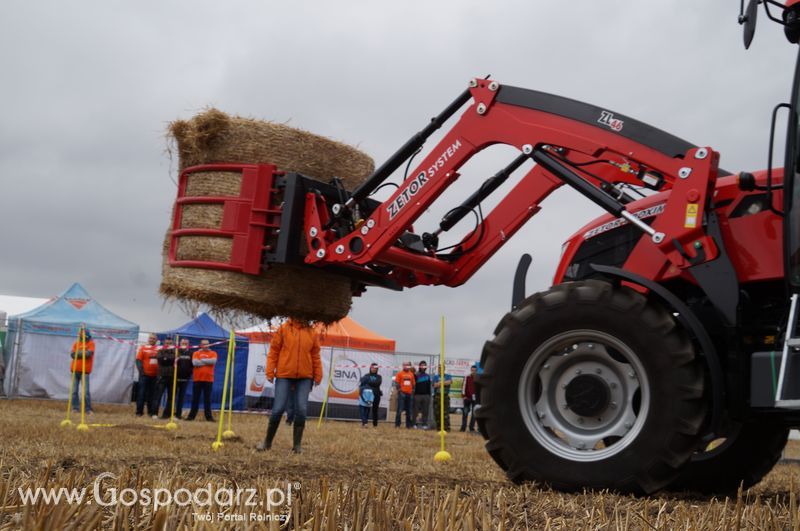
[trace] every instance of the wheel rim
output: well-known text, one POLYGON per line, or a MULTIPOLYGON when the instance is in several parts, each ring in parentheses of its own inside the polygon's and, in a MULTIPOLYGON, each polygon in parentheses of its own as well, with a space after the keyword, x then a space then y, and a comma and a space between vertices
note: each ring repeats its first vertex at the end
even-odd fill
POLYGON ((606 333, 593 330, 572 330, 552 337, 536 349, 525 364, 521 375, 518 398, 523 419, 529 431, 538 443, 557 456, 574 461, 590 462, 605 459, 623 450, 633 442, 641 431, 650 408, 650 386, 644 369, 638 357, 624 342, 606 333))

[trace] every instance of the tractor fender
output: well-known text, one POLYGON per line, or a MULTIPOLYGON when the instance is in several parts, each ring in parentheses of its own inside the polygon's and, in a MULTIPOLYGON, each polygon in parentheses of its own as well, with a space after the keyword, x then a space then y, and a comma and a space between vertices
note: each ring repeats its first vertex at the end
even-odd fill
POLYGON ((603 265, 591 264, 590 267, 596 272, 644 287, 661 300, 664 305, 675 313, 678 320, 699 344, 703 358, 708 369, 711 388, 711 414, 708 432, 703 440, 712 441, 719 430, 724 404, 724 377, 718 353, 709 335, 702 323, 694 313, 679 297, 663 286, 645 277, 617 267, 603 265))

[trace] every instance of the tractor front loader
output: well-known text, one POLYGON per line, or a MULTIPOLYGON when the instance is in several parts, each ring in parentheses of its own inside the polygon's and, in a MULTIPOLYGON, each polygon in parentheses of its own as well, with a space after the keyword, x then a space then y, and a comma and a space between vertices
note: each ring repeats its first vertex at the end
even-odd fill
MULTIPOLYGON (((566 491, 592 487, 639 493, 674 488, 721 492, 755 484, 777 462, 791 427, 800 426, 800 339, 796 333, 800 271, 800 220, 797 131, 798 75, 790 103, 777 106, 789 115, 785 170, 732 174, 719 168, 719 154, 608 109, 487 79, 477 79, 357 188, 346 191, 337 180, 327 184, 268 165, 225 165, 226 171, 242 171, 258 193, 245 198, 229 198, 237 223, 225 223, 213 235, 235 239, 230 263, 186 262, 176 259, 174 235, 169 262, 174 267, 209 267, 258 274, 277 262, 324 269, 352 278, 356 294, 371 285, 399 290, 420 285, 459 286, 465 282, 540 209, 543 202, 557 187, 568 186, 608 212, 576 233, 567 243, 551 289, 526 297, 523 277, 530 259, 521 260, 513 291, 512 310, 502 318, 483 351, 478 421, 489 453, 514 481, 538 481, 566 491), (418 232, 415 222, 460 175, 458 170, 475 155, 495 143, 514 147, 519 154, 445 215, 437 225, 418 232), (370 196, 421 149, 429 137, 460 111, 460 117, 384 202, 370 196), (477 226, 455 245, 441 246, 440 237, 472 213, 477 226), (485 215, 480 205, 516 173, 518 182, 485 215), (535 163, 531 170, 519 171, 529 159, 535 163)), ((783 24, 791 42, 798 42, 798 0, 785 5, 766 0, 767 15, 783 24)), ((747 39, 752 37, 759 0, 753 0, 741 17, 747 39)), ((175 209, 193 201, 181 187, 175 209)), ((181 178, 207 168, 187 168, 181 178)))

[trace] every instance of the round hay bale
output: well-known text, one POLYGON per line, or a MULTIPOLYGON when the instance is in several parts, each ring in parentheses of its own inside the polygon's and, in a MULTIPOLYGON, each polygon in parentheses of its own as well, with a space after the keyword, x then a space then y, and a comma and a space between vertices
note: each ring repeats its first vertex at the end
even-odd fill
MULTIPOLYGON (((230 116, 215 109, 209 109, 187 121, 177 121, 170 125, 169 132, 177 147, 180 169, 201 164, 220 162, 247 163, 271 163, 286 171, 293 171, 325 181, 337 175, 351 189, 361 182, 373 171, 374 163, 370 157, 350 146, 281 124, 230 116)), ((349 279, 311 267, 276 264, 258 276, 219 270, 169 266, 168 255, 169 231, 164 242, 161 293, 169 298, 205 303, 216 309, 240 311, 269 319, 278 315, 325 322, 336 321, 348 314, 352 300, 352 287, 349 279)), ((177 257, 184 260, 206 260, 226 262, 230 257, 232 239, 202 236, 183 236, 178 240, 177 257)), ((241 174, 228 172, 203 172, 190 175, 187 184, 187 196, 223 196, 240 194, 241 174)), ((182 212, 181 228, 219 228, 224 211, 220 205, 185 205, 182 212)))
MULTIPOLYGON (((322 181, 327 181, 334 177, 340 177, 347 188, 351 189, 364 180, 374 169, 374 161, 367 155, 353 147, 318 135, 282 124, 228 115, 212 107, 187 121, 174 121, 169 128, 169 135, 176 140, 181 170, 190 166, 217 162, 256 163, 276 164, 282 170, 301 173, 322 181)), ((208 181, 216 182, 217 174, 209 174, 208 181)))

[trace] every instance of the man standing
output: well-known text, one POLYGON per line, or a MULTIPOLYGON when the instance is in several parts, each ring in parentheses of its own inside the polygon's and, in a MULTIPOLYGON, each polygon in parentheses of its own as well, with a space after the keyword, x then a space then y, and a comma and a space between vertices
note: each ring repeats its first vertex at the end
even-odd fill
POLYGON ((81 407, 81 401, 79 391, 82 380, 85 380, 85 409, 86 413, 92 413, 90 388, 90 375, 92 370, 95 347, 92 337, 88 330, 82 329, 83 337, 79 337, 73 344, 70 354, 72 360, 71 365, 71 375, 73 379, 72 386, 73 391, 72 396, 71 405, 73 412, 79 412, 81 407))
POLYGON ((433 379, 434 399, 433 397, 437 431, 442 431, 441 420, 441 407, 440 400, 444 399, 444 430, 450 432, 450 398, 449 394, 452 381, 452 376, 444 372, 444 377, 440 379, 440 374, 436 374, 433 379), (443 380, 443 386, 440 380, 443 380))
POLYGON ((477 365, 473 364, 470 368, 470 374, 464 379, 464 383, 462 389, 463 406, 462 415, 462 422, 460 431, 465 433, 467 425, 467 418, 471 412, 471 416, 469 424, 469 431, 474 433, 475 421, 475 413, 474 409, 477 403, 476 389, 475 384, 475 378, 477 374, 477 365))
POLYGON ((395 427, 399 429, 401 420, 401 412, 405 410, 406 416, 406 428, 410 429, 413 425, 412 421, 413 413, 413 393, 415 385, 415 377, 410 362, 404 362, 402 371, 398 372, 395 378, 395 385, 398 391, 397 409, 395 421, 395 427))
POLYGON ((211 410, 211 394, 213 386, 214 376, 214 371, 217 360, 217 353, 208 348, 209 342, 206 338, 200 341, 201 348, 194 353, 192 357, 193 371, 193 379, 192 404, 190 412, 186 420, 194 420, 199 408, 200 398, 201 392, 204 396, 204 407, 205 419, 208 421, 214 421, 211 410))
POLYGON ((161 349, 158 354, 158 390, 156 403, 159 407, 166 393, 166 400, 165 407, 160 418, 165 419, 170 418, 172 405, 172 386, 174 374, 175 354, 175 346, 172 338, 165 338, 161 349))
POLYGON ((142 416, 144 412, 144 406, 147 405, 147 410, 148 416, 157 416, 158 410, 158 406, 155 400, 155 396, 157 387, 158 367, 158 355, 157 336, 151 333, 148 337, 148 343, 139 348, 136 358, 136 365, 139 375, 136 409, 136 416, 142 416))
POLYGON ((419 362, 418 371, 415 378, 414 403, 414 413, 415 427, 420 427, 423 429, 428 429, 428 417, 431 404, 431 380, 430 376, 427 372, 427 364, 424 360, 419 362), (420 421, 416 422, 420 416, 420 421))
POLYGON ((368 374, 364 375, 361 379, 360 386, 368 385, 372 389, 373 393, 372 412, 373 426, 377 427, 378 425, 380 396, 382 395, 381 387, 382 383, 382 377, 378 372, 378 363, 371 363, 368 374))
POLYGON ((175 418, 180 419, 188 385, 194 369, 192 356, 188 339, 181 339, 176 361, 177 377, 175 399, 175 418))

